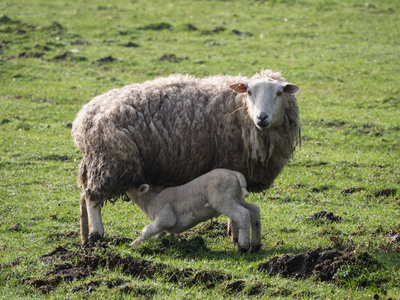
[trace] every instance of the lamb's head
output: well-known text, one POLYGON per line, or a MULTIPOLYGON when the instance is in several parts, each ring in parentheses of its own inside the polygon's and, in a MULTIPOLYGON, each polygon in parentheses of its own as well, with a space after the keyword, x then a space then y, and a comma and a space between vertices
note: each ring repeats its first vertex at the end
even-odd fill
POLYGON ((229 86, 231 89, 239 93, 246 93, 250 116, 257 127, 261 130, 276 127, 281 125, 284 119, 285 110, 288 104, 285 94, 295 94, 299 89, 299 87, 293 84, 284 82, 282 83, 270 78, 263 78, 261 79, 237 83, 229 86))
POLYGON ((148 193, 151 188, 148 184, 142 184, 138 187, 130 188, 127 192, 128 197, 135 202, 138 201, 143 200, 143 196, 147 193, 148 193))
POLYGON ((143 184, 139 186, 137 190, 138 196, 144 195, 145 194, 150 190, 150 186, 147 184, 143 184))
POLYGON ((146 194, 146 198, 151 197, 159 193, 166 188, 164 186, 154 185, 145 184, 141 184, 140 186, 136 188, 132 188, 129 190, 130 194, 133 197, 137 199, 143 199, 143 198, 146 194))

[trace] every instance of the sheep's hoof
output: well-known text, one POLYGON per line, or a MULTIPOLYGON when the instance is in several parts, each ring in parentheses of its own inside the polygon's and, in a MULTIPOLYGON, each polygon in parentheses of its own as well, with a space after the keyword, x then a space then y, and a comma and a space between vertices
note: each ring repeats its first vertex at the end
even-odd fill
POLYGON ((257 245, 251 246, 249 251, 250 253, 254 253, 258 252, 261 248, 261 244, 257 245))
POLYGON ((82 243, 81 245, 81 249, 88 249, 92 248, 96 246, 96 243, 92 242, 93 241, 89 241, 85 243, 82 243))
POLYGON ((238 247, 238 254, 244 254, 248 252, 249 248, 246 248, 238 247))
POLYGON ((89 241, 93 243, 97 243, 96 242, 101 240, 102 239, 102 235, 101 235, 98 233, 94 233, 96 232, 89 234, 89 241))

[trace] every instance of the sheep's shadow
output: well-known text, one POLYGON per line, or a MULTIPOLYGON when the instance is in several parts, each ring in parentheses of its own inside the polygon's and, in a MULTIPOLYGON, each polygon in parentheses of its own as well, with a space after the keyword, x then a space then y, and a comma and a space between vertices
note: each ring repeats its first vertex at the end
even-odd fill
MULTIPOLYGON (((261 248, 257 253, 238 253, 236 244, 228 243, 228 248, 221 250, 213 250, 208 247, 206 239, 210 239, 210 237, 204 237, 192 234, 178 235, 171 234, 160 240, 149 240, 132 249, 143 256, 150 255, 169 255, 184 259, 191 259, 195 258, 200 259, 223 260, 236 260, 238 259, 249 262, 255 262, 264 260, 267 258, 280 253, 298 253, 309 250, 307 249, 280 249, 280 251, 275 248, 261 248)), ((223 238, 217 236, 218 242, 224 242, 225 245, 228 239, 227 235, 223 238)))

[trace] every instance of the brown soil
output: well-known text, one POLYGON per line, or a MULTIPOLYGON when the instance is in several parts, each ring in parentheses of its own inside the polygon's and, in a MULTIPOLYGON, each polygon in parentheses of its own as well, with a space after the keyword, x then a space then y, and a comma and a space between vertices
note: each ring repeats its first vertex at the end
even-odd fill
MULTIPOLYGON (((235 279, 230 275, 222 272, 210 270, 198 270, 191 268, 179 269, 167 265, 129 256, 122 256, 111 249, 110 244, 129 243, 133 240, 122 238, 114 238, 112 241, 99 243, 94 247, 76 250, 70 250, 60 246, 40 258, 40 262, 48 267, 41 276, 24 278, 23 282, 36 288, 44 295, 51 293, 60 283, 77 279, 82 281, 75 291, 83 290, 89 292, 94 290, 101 286, 118 289, 123 293, 139 296, 144 295, 154 295, 157 291, 152 287, 134 287, 121 278, 117 283, 109 281, 105 278, 99 278, 96 274, 99 267, 113 269, 117 267, 125 275, 140 280, 159 280, 187 288, 194 286, 199 286, 206 289, 212 289, 220 286, 219 290, 229 295, 240 293, 244 293, 248 295, 255 295, 266 292, 269 287, 257 282, 247 286, 244 280, 235 279)), ((300 279, 314 276, 321 281, 330 281, 342 265, 346 264, 366 267, 374 260, 366 253, 360 253, 349 250, 342 251, 327 249, 323 251, 311 250, 298 254, 290 254, 277 257, 259 265, 257 270, 274 275, 280 274, 284 277, 300 279)), ((193 245, 201 246, 203 242, 199 240, 191 240, 187 243, 191 249, 193 245)), ((165 240, 160 243, 161 248, 171 247, 171 241, 165 240)), ((273 291, 267 292, 271 295, 275 293, 286 295, 286 291, 273 291)), ((18 259, 9 266, 19 263, 18 259)), ((175 243, 172 239, 172 248, 175 243)))
POLYGON ((375 192, 375 196, 377 197, 384 196, 388 197, 391 196, 395 196, 397 192, 397 191, 398 190, 394 189, 388 188, 390 189, 384 189, 376 191, 375 192))
MULTIPOLYGON (((206 270, 200 271, 191 268, 185 269, 177 269, 161 264, 157 264, 147 260, 134 258, 130 256, 124 257, 107 249, 110 244, 128 243, 132 240, 121 238, 117 238, 112 241, 100 243, 95 247, 77 250, 69 250, 61 246, 41 257, 40 261, 49 264, 49 270, 39 277, 28 277, 23 279, 24 282, 37 288, 44 294, 47 294, 62 282, 85 278, 91 275, 94 275, 96 270, 100 267, 112 269, 116 267, 120 268, 124 274, 131 276, 140 280, 148 279, 153 280, 157 276, 161 278, 166 278, 166 282, 175 283, 187 287, 198 285, 208 288, 213 288, 215 286, 231 279, 230 275, 215 271, 210 271, 206 270)), ((97 279, 82 287, 82 289, 90 290, 95 289, 99 284, 97 279)), ((128 286, 123 286, 123 292, 128 293, 133 292, 132 288, 128 286)), ((134 292, 140 294, 140 290, 134 292)))
POLYGON ((341 218, 337 216, 333 216, 335 215, 331 212, 330 212, 323 211, 316 213, 310 216, 309 219, 312 220, 319 220, 324 219, 329 220, 333 222, 337 222, 341 221, 341 218))
POLYGON ((284 277, 300 279, 301 278, 306 278, 315 275, 316 279, 322 281, 330 281, 341 266, 346 264, 351 265, 368 265, 372 260, 371 256, 366 252, 360 253, 353 251, 347 249, 343 251, 327 249, 319 253, 317 250, 308 250, 307 252, 298 254, 289 254, 274 258, 258 266, 258 271, 266 272, 272 275, 276 275, 280 274, 284 277))

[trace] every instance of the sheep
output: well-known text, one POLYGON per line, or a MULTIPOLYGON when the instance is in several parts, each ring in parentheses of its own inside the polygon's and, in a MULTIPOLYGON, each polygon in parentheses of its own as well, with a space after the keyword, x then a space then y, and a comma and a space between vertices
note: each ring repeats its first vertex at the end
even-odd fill
POLYGON ((200 223, 219 216, 222 214, 228 217, 237 229, 238 253, 245 253, 250 249, 251 253, 257 252, 261 246, 261 224, 259 207, 244 200, 248 195, 246 180, 241 173, 225 169, 215 169, 181 186, 167 188, 157 193, 157 188, 144 183, 137 188, 128 189, 127 195, 153 222, 145 227, 138 238, 132 242, 130 246, 136 246, 144 240, 154 235, 158 238, 167 233, 180 233, 189 229, 200 223), (251 242, 250 239, 250 226, 251 228, 251 242))
POLYGON ((287 82, 280 73, 269 70, 264 70, 252 77, 220 75, 200 79, 187 75, 176 74, 112 90, 94 98, 81 109, 73 123, 72 136, 75 144, 83 155, 78 174, 78 182, 82 188, 80 203, 81 221, 81 244, 101 239, 104 233, 101 215, 101 207, 108 200, 113 200, 125 195, 130 188, 146 183, 165 187, 181 185, 216 168, 225 168, 241 172, 246 178, 249 191, 256 192, 269 188, 291 157, 296 146, 301 143, 299 112, 295 93, 299 90, 298 86, 287 82))

